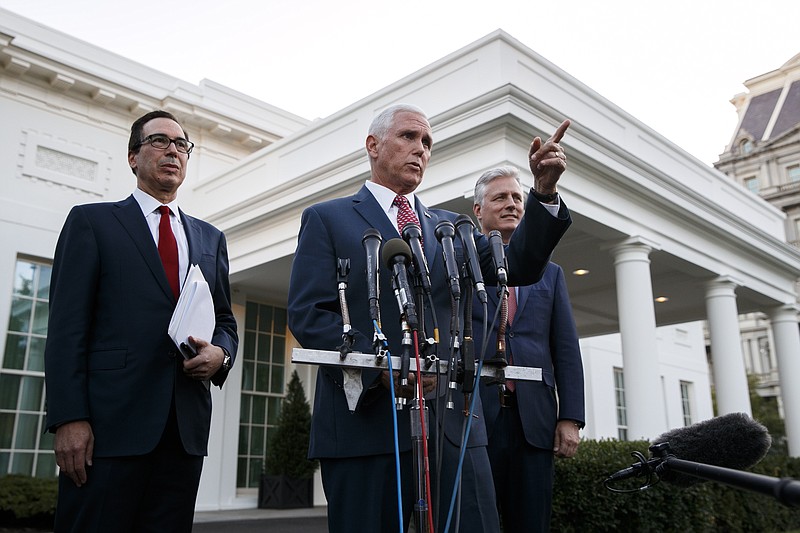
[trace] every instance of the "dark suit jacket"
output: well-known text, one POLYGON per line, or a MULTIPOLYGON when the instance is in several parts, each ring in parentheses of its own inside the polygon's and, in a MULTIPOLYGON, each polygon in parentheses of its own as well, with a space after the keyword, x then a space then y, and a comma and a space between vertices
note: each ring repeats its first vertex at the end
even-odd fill
MULTIPOLYGON (((376 228, 386 241, 400 235, 368 189, 363 187, 355 196, 336 199, 312 206, 304 210, 289 290, 288 317, 290 329, 302 346, 309 349, 334 350, 342 343, 342 316, 337 293, 336 258, 350 258, 351 266, 346 294, 352 325, 355 331, 354 351, 372 353, 373 327, 369 317, 365 253, 361 240, 367 228, 376 228)), ((394 450, 391 426, 393 405, 388 392, 379 382, 380 371, 366 370, 362 372, 364 392, 355 413, 350 412, 342 389, 343 377, 340 369, 321 367, 317 379, 309 456, 320 458, 351 457, 390 453, 394 450)), ((508 248, 509 262, 518 282, 532 283, 538 280, 554 247, 571 222, 568 211, 563 204, 558 217, 553 217, 534 199, 508 248)), ((441 246, 435 236, 435 227, 441 219, 455 220, 457 214, 448 211, 426 208, 417 198, 416 207, 423 233, 424 249, 430 272, 434 304, 440 335, 438 355, 445 360, 449 357, 450 333, 450 297, 441 246)), ((400 313, 391 287, 390 274, 385 264, 380 267, 380 297, 381 325, 393 354, 399 355, 401 348, 400 313)), ((445 415, 445 433, 456 446, 460 443, 464 417, 458 408, 445 415)), ((485 237, 476 233, 476 241, 486 281, 495 282, 488 242, 485 237)), ((401 451, 410 449, 408 408, 397 414, 401 451)), ((486 436, 482 417, 473 420, 470 444, 486 444, 486 436)), ((426 311, 426 332, 431 333, 430 311, 426 311)), ((460 244, 456 238, 457 256, 461 253, 460 244)))
MULTIPOLYGON (((560 266, 549 262, 541 281, 535 284, 519 287, 517 309, 513 322, 506 332, 506 349, 514 365, 543 368, 543 382, 515 381, 516 396, 524 434, 528 443, 538 448, 552 450, 557 419, 569 419, 583 423, 585 419, 584 402, 584 377, 578 338, 563 272, 560 266)), ((491 438, 493 425, 501 409, 496 385, 484 386, 481 393, 488 432, 491 438)), ((477 347, 482 341, 482 313, 476 309, 474 325, 477 347)), ((498 299, 496 290, 489 290, 488 314, 491 320, 497 308, 498 299)), ((494 357, 497 327, 492 330, 486 357, 494 357)))
MULTIPOLYGON (((173 399, 181 438, 187 452, 194 455, 206 455, 211 413, 211 397, 207 384, 189 379, 182 372, 182 359, 167 331, 175 303, 156 246, 139 205, 132 196, 120 202, 92 204, 74 207, 68 216, 57 243, 50 288, 50 315, 45 355, 45 370, 47 401, 47 428, 53 432, 58 425, 77 420, 89 420, 95 437, 94 455, 98 457, 141 455, 154 449, 163 433, 173 399)), ((223 234, 209 224, 181 213, 188 242, 190 264, 198 264, 212 292, 216 315, 216 325, 211 343, 224 348, 235 358, 238 342, 235 321, 231 311, 226 242, 223 234)), ((220 371, 213 379, 221 387, 226 375, 220 371)))

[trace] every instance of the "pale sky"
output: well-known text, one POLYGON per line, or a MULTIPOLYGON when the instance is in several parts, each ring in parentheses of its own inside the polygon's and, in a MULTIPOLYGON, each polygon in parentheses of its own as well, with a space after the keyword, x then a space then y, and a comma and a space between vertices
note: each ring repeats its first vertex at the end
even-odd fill
POLYGON ((152 1, 66 0, 0 0, 1 7, 194 84, 206 78, 308 119, 327 116, 500 28, 708 165, 716 161, 730 139, 737 120, 731 97, 745 91, 743 81, 779 68, 800 51, 800 1, 676 0, 669 2, 646 0, 568 0, 561 2, 501 0, 405 0, 389 2, 356 0, 223 0, 152 1))

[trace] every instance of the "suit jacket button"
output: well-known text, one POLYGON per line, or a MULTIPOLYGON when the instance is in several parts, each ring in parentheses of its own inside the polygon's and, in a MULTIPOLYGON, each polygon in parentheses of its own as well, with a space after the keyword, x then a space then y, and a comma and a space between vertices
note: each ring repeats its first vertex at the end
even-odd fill
POLYGON ((175 359, 177 356, 177 354, 174 350, 170 350, 168 353, 168 357, 172 359, 175 359))
POLYGON ((508 331, 508 336, 510 337, 514 337, 514 333, 515 332, 511 331, 509 333, 508 331))

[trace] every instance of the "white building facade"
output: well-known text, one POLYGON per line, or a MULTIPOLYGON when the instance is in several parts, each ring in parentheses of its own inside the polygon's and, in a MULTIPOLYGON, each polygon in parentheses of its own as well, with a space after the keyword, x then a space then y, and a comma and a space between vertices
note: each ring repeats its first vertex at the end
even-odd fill
MULTIPOLYGON (((209 81, 188 84, 0 9, 0 322, 6 326, 0 341, 0 475, 11 472, 45 476, 55 474, 51 437, 41 434, 45 397, 42 372, 50 263, 63 220, 73 204, 124 199, 136 185, 125 152, 131 122, 150 109, 165 109, 177 115, 196 144, 180 194, 182 208, 222 229, 228 238, 233 299, 241 341, 237 362, 223 390, 215 390, 211 440, 198 499, 198 510, 254 507, 267 436, 277 418, 295 344, 286 327, 286 293, 302 210, 315 202, 356 192, 370 174, 363 141, 374 114, 396 102, 409 102, 427 110, 434 133, 433 154, 419 195, 426 205, 470 213, 474 182, 485 169, 502 164, 523 165, 533 135, 548 136, 566 116, 573 122, 564 141, 570 164, 558 187, 575 220, 553 257, 566 271, 589 270, 589 275, 569 277, 568 284, 582 345, 586 377, 588 438, 652 438, 669 429, 713 417, 702 321, 709 321, 719 414, 750 410, 737 315, 758 310, 783 319, 772 321, 778 360, 796 361, 800 351, 797 327, 795 282, 800 272, 800 252, 785 243, 784 214, 683 151, 504 32, 496 32, 330 116, 314 123, 209 81)), ((800 401, 784 402, 790 453, 800 456, 800 401)), ((312 396, 315 367, 297 366, 307 392, 312 396)), ((800 380, 800 368, 787 363, 785 380, 800 380)), ((316 503, 325 503, 318 483, 316 503)))

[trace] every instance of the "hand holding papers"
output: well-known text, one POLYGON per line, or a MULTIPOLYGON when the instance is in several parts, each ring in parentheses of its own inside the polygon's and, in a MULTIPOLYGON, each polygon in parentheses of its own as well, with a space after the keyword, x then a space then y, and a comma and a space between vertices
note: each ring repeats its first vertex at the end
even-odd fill
POLYGON ((168 328, 168 333, 184 357, 188 360, 196 355, 196 351, 189 341, 189 336, 210 342, 212 337, 216 321, 213 301, 209 287, 198 265, 193 265, 188 273, 174 312, 168 328))

